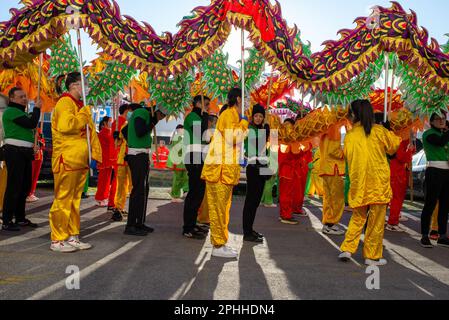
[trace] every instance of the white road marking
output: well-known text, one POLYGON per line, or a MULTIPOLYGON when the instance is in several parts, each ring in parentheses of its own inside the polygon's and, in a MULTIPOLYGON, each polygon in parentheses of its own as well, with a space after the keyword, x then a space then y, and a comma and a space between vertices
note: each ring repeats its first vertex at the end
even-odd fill
MULTIPOLYGON (((89 266, 84 269, 80 271, 80 281, 96 271, 97 270, 109 263, 118 257, 126 253, 142 242, 143 240, 135 242, 130 242, 121 248, 89 266)), ((43 299, 58 290, 65 288, 66 282, 66 278, 36 293, 32 296, 26 299, 29 300, 39 300, 43 299)))
MULTIPOLYGON (((312 224, 312 227, 316 230, 318 234, 322 237, 341 253, 340 246, 339 246, 330 238, 326 235, 321 232, 323 226, 321 222, 308 208, 304 208, 307 213, 310 220, 312 224)), ((362 266, 357 261, 352 258, 350 260, 355 264, 360 267, 362 266)))
MULTIPOLYGON (((448 268, 437 263, 427 257, 423 256, 416 252, 412 250, 402 246, 394 244, 384 238, 383 243, 386 249, 389 253, 394 261, 401 265, 422 275, 434 278, 436 280, 446 285, 449 285, 449 272, 448 268)), ((417 233, 410 229, 409 230, 410 234, 417 233)), ((360 241, 364 241, 364 236, 363 234, 360 241)), ((340 224, 341 225, 347 230, 347 226, 340 224)), ((418 242, 415 244, 418 246, 418 242)))
POLYGON ((413 285, 426 294, 434 298, 435 296, 430 292, 420 286, 411 280, 409 280, 413 285))

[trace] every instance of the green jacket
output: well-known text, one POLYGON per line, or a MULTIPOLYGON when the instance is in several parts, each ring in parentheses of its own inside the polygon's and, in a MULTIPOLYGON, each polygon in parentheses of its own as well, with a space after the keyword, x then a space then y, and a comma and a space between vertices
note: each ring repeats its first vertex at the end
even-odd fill
POLYGON ((426 156, 428 161, 449 161, 449 132, 444 134, 440 131, 432 128, 428 130, 423 134, 423 144, 426 156), (440 143, 442 145, 436 145, 440 143))

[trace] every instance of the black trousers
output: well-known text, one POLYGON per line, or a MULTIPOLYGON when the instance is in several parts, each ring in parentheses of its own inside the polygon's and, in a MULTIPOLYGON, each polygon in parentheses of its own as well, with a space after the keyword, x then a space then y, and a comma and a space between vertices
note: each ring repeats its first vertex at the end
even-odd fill
POLYGON ((3 224, 10 224, 15 216, 16 223, 25 221, 25 215, 26 199, 31 189, 32 179, 32 161, 34 157, 33 149, 6 145, 5 147, 5 159, 7 170, 7 184, 4 197, 3 212, 3 224))
POLYGON ((133 187, 130 195, 128 215, 127 227, 141 226, 145 223, 147 210, 149 191, 149 170, 150 162, 148 154, 143 153, 138 155, 128 155, 126 159, 130 168, 133 187))
POLYGON ((244 235, 247 236, 251 235, 253 231, 253 226, 255 219, 257 210, 260 204, 262 197, 266 181, 266 177, 260 175, 260 168, 256 166, 252 165, 248 165, 246 169, 247 181, 247 191, 243 213, 243 227, 244 235))
POLYGON ((195 165, 186 164, 186 168, 188 172, 189 184, 189 191, 185 200, 184 209, 184 221, 183 232, 187 233, 192 232, 195 227, 197 222, 198 210, 200 209, 205 193, 206 185, 205 181, 201 179, 201 176, 203 168, 203 164, 193 164, 195 165))
POLYGON ((438 223, 439 229, 438 231, 440 235, 446 236, 448 219, 449 205, 449 170, 446 170, 434 168, 427 168, 425 175, 426 191, 425 205, 424 206, 421 218, 421 225, 422 235, 427 236, 429 235, 430 226, 433 213, 436 207, 438 200, 439 202, 438 223))

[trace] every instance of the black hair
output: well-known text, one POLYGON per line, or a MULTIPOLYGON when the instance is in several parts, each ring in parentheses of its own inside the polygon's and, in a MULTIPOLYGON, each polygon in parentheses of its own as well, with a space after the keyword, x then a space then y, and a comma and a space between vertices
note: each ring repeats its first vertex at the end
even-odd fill
POLYGON ((198 103, 202 103, 203 99, 204 96, 204 100, 205 102, 207 101, 211 101, 211 99, 207 96, 198 95, 194 97, 193 102, 193 107, 196 107, 198 103))
POLYGON ((374 115, 375 123, 379 125, 382 125, 384 121, 384 113, 380 112, 376 112, 378 113, 374 113, 374 115))
POLYGON ((370 101, 366 100, 356 100, 351 103, 351 107, 350 109, 354 117, 353 123, 360 122, 364 129, 366 135, 369 136, 375 123, 374 116, 374 111, 370 101))
POLYGON ((131 103, 130 105, 129 103, 129 110, 130 108, 133 112, 134 111, 138 109, 143 107, 141 106, 143 105, 135 103, 131 103))
POLYGON ((240 97, 241 99, 242 95, 242 90, 239 88, 234 88, 230 90, 228 94, 228 105, 229 107, 233 107, 237 105, 237 98, 240 97))
POLYGON ((438 117, 443 117, 444 119, 444 115, 438 115, 437 113, 433 113, 430 118, 430 122, 436 121, 434 120, 438 117))
POLYGON ((226 110, 229 108, 228 104, 224 104, 226 105, 223 105, 219 112, 219 116, 220 115, 226 110))
POLYGON ((295 121, 291 118, 288 118, 284 120, 284 123, 289 123, 293 125, 295 125, 295 121))
POLYGON ((106 116, 100 121, 99 126, 99 130, 102 130, 106 123, 108 123, 108 122, 111 118, 108 116, 106 116))
POLYGON ((78 72, 73 72, 66 75, 62 75, 57 77, 56 80, 56 90, 59 95, 61 95, 64 91, 69 90, 70 86, 71 85, 81 80, 81 74, 78 72), (65 88, 67 90, 63 90, 62 83, 64 80, 65 88))
POLYGON ((119 109, 119 114, 122 115, 128 110, 130 109, 130 108, 129 104, 124 104, 120 106, 119 109))
POLYGON ((176 128, 175 130, 182 129, 184 129, 184 126, 181 124, 179 124, 176 128))
POLYGON ((9 99, 11 99, 15 97, 15 93, 19 91, 23 91, 24 90, 19 87, 15 87, 11 89, 8 94, 9 99))

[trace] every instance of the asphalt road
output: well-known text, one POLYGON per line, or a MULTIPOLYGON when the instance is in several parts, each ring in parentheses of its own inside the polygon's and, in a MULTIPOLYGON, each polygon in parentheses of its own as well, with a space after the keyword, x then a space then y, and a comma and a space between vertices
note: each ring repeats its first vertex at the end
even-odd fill
MULTIPOLYGON (((124 223, 113 223, 104 209, 96 208, 93 197, 82 202, 82 237, 94 245, 93 250, 71 254, 58 254, 50 251, 48 213, 53 199, 51 191, 39 190, 38 195, 42 200, 29 206, 29 217, 40 225, 40 229, 20 233, 12 238, 8 233, 0 232, 0 300, 19 299, 87 299, 91 300, 108 299, 186 299, 190 300, 223 299, 299 300, 304 299, 449 299, 449 249, 440 248, 424 249, 418 245, 420 204, 407 204, 403 211, 411 220, 403 224, 407 229, 405 234, 385 233, 385 257, 390 263, 380 269, 380 290, 369 290, 366 286, 367 275, 360 249, 353 262, 341 263, 337 258, 343 237, 326 237, 321 232, 321 209, 319 201, 308 202, 306 207, 311 213, 310 218, 302 218, 299 226, 284 225, 278 222, 278 209, 259 208, 255 229, 265 234, 265 244, 255 245, 243 243, 241 226, 242 198, 235 198, 231 212, 230 244, 240 251, 239 260, 226 260, 211 257, 211 246, 209 240, 203 241, 184 239, 181 234, 183 204, 174 204, 165 200, 150 199, 148 223, 156 228, 156 232, 143 239, 123 235, 124 223), (80 286, 78 290, 70 290, 66 287, 67 269, 70 265, 80 269, 80 286)), ((341 225, 347 226, 350 218, 350 213, 346 213, 341 225)), ((154 194, 158 198, 165 198, 160 194, 154 194)))

